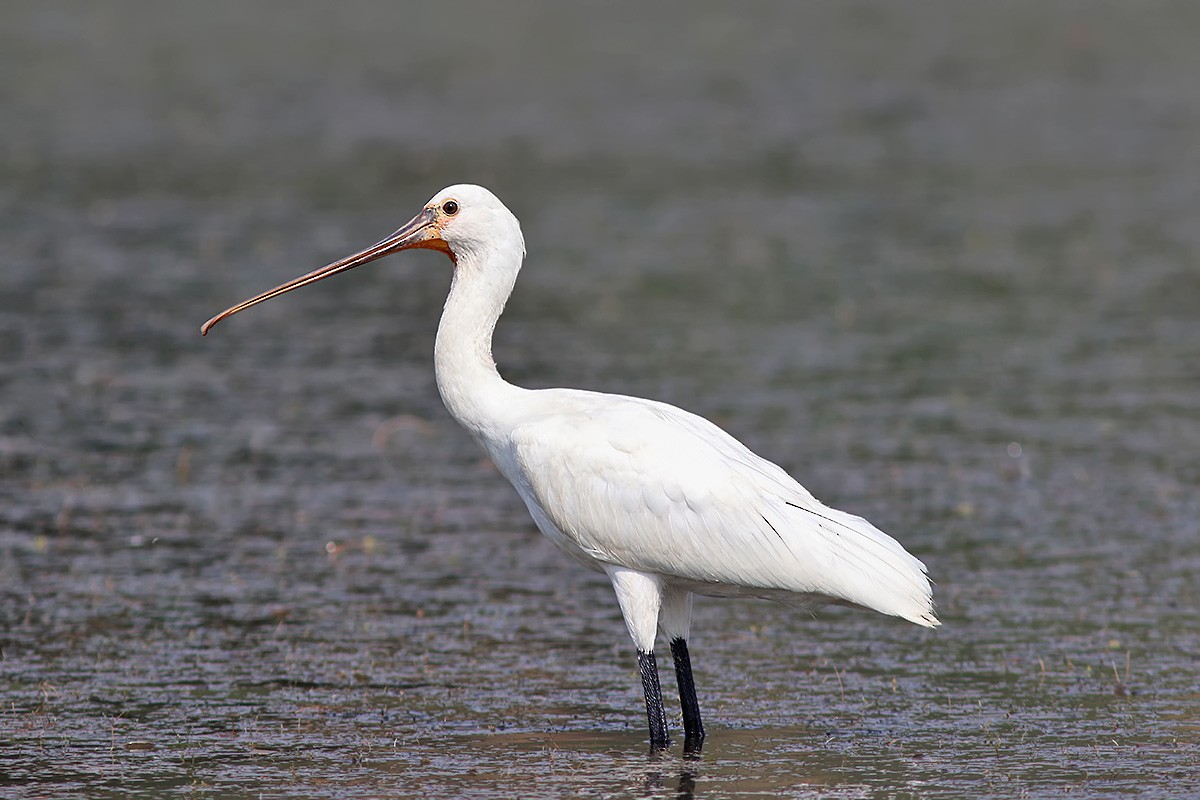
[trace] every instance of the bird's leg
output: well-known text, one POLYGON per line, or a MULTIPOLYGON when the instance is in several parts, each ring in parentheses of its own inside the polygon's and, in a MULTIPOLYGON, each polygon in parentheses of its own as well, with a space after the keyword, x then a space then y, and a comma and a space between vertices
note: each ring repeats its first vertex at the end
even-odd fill
POLYGON ((640 673, 646 704, 651 746, 653 750, 663 750, 670 744, 654 650, 664 586, 659 576, 609 564, 606 569, 613 586, 629 633, 637 649, 640 673))
POLYGON ((650 737, 651 750, 662 750, 668 748, 670 741, 666 721, 666 717, 655 656, 653 652, 638 649, 638 660, 645 700, 650 737))
POLYGON ((692 671, 689 652, 686 640, 682 637, 671 640, 671 648, 680 697, 685 735, 684 753, 700 753, 705 736, 692 671))
POLYGON ((705 736, 696 693, 687 641, 689 635, 692 604, 692 594, 681 587, 668 585, 663 591, 661 608, 659 614, 659 626, 670 643, 679 693, 685 733, 684 755, 698 755, 705 736))

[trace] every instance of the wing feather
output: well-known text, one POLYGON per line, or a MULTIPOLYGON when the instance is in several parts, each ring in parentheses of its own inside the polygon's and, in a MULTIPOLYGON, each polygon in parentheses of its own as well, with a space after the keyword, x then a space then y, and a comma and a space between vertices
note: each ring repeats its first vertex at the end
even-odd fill
POLYGON ((709 421, 669 405, 637 399, 564 390, 555 390, 555 413, 531 419, 515 428, 510 439, 517 467, 528 490, 527 503, 536 503, 552 525, 576 546, 601 561, 669 576, 702 593, 756 595, 806 604, 832 601, 849 603, 900 616, 923 625, 936 625, 925 567, 900 544, 862 518, 824 506, 780 467, 760 457, 709 421))

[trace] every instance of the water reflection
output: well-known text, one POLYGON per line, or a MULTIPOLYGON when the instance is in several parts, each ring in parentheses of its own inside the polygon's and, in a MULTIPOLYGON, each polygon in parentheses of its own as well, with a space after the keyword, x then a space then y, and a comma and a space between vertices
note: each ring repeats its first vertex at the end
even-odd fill
MULTIPOLYGON (((674 784, 674 794, 665 794, 664 790, 668 788, 663 772, 649 772, 641 785, 641 791, 634 793, 640 796, 646 796, 659 797, 672 796, 678 800, 692 800, 696 797, 697 773, 696 769, 684 767, 677 772, 678 777, 674 784)), ((673 777, 674 773, 664 773, 673 777)))
POLYGON ((692 800, 695 796, 697 781, 701 766, 701 744, 693 743, 690 747, 685 744, 681 756, 677 758, 666 752, 649 749, 647 757, 649 768, 641 785, 644 796, 667 796, 663 792, 667 787, 669 781, 673 781, 675 791, 673 796, 679 800, 692 800))

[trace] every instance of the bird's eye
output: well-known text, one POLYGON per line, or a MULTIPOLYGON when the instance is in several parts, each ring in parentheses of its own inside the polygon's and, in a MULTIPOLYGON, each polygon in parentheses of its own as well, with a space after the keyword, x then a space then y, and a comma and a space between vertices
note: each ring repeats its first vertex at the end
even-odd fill
POLYGON ((459 204, 453 200, 448 200, 441 206, 442 212, 448 216, 453 216, 459 212, 459 204))

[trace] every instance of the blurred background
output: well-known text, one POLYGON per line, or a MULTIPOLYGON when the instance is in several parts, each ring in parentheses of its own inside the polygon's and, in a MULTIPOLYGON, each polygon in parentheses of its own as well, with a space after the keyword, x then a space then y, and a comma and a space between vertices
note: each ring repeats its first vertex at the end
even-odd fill
POLYGON ((211 795, 232 797, 799 796, 867 797, 1182 796, 1200 789, 1200 522, 1200 224, 1200 9, 1194 3, 667 3, 46 3, 10 1, 0 11, 0 787, 5 797, 211 795), (496 358, 507 379, 531 387, 565 385, 658 398, 707 416, 791 472, 825 502, 870 517, 928 564, 945 628, 932 633, 876 615, 830 610, 813 619, 768 603, 698 600, 692 652, 711 737, 701 760, 648 759, 635 659, 606 580, 571 564, 538 535, 514 493, 439 405, 430 353, 450 266, 438 253, 408 253, 254 309, 200 339, 198 325, 230 304, 380 239, 453 182, 486 184, 522 219, 530 258, 496 336, 496 358))

